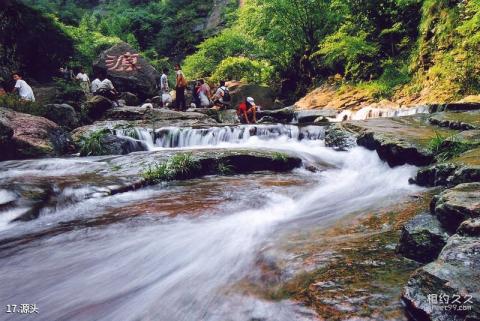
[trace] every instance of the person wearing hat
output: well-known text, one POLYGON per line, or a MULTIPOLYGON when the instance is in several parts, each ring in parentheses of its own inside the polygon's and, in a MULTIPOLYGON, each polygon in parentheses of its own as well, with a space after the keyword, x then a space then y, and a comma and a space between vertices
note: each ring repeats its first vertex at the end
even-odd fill
POLYGON ((245 101, 241 103, 240 104, 237 111, 237 114, 239 118, 241 123, 246 124, 252 124, 256 123, 256 117, 257 107, 253 98, 251 97, 247 97, 245 101))

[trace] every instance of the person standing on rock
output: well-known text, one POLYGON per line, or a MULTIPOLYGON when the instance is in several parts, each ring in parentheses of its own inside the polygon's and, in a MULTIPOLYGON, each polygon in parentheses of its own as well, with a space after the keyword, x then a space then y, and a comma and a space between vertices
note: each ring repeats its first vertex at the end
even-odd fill
POLYGON ((13 78, 16 82, 14 87, 13 92, 18 94, 22 100, 28 101, 35 102, 35 99, 33 91, 31 87, 22 79, 22 75, 21 74, 17 72, 12 75, 13 78))
POLYGON ((197 91, 198 97, 200 102, 200 106, 203 108, 206 108, 210 106, 210 87, 205 83, 204 79, 200 79, 199 81, 200 85, 197 91))
POLYGON ((162 107, 166 107, 171 101, 170 90, 168 82, 168 76, 167 76, 169 71, 168 68, 164 68, 162 74, 160 78, 160 87, 159 85, 160 91, 159 95, 160 94, 162 105, 162 107))
POLYGON ((184 111, 186 110, 185 89, 187 85, 187 81, 183 73, 179 64, 175 64, 176 76, 176 109, 179 111, 184 111))
POLYGON ((90 80, 88 76, 85 72, 83 68, 80 68, 79 71, 76 76, 76 81, 77 79, 80 83, 80 86, 82 89, 84 93, 87 98, 90 96, 90 80))

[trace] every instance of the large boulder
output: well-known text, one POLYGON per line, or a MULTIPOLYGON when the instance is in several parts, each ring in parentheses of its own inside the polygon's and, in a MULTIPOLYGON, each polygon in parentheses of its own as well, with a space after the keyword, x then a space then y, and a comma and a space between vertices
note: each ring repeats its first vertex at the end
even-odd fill
POLYGON ((262 109, 267 110, 274 109, 276 105, 275 102, 275 92, 270 87, 253 84, 233 83, 229 83, 228 85, 232 100, 231 103, 232 108, 235 108, 243 101, 248 97, 253 97, 257 105, 261 106, 262 109))
POLYGON ((50 104, 45 106, 45 118, 53 121, 59 125, 71 129, 76 128, 79 124, 79 120, 76 113, 75 109, 71 106, 67 104, 50 104))
POLYGON ((102 96, 93 96, 86 102, 82 106, 82 112, 92 121, 100 119, 105 114, 107 110, 111 109, 113 107, 113 103, 109 99, 102 96))
POLYGON ((0 160, 12 159, 33 158, 35 157, 60 155, 68 152, 73 151, 73 146, 69 137, 68 133, 63 130, 55 123, 45 118, 22 113, 15 112, 4 108, 0 108, 0 141, 3 148, 0 154, 0 160))
POLYGON ((480 183, 467 183, 458 185, 453 188, 446 190, 432 200, 431 208, 442 224, 449 231, 455 232, 462 222, 468 219, 480 217, 480 183))
POLYGON ((449 235, 441 226, 437 218, 429 213, 423 213, 416 216, 412 219, 402 228, 402 232, 399 243, 396 251, 406 257, 422 263, 428 263, 436 259, 438 255, 447 242, 449 235))
MULTIPOLYGON (((142 142, 129 137, 121 137, 114 135, 110 133, 106 133, 100 137, 100 144, 102 147, 101 151, 96 152, 94 156, 107 155, 125 155, 133 152, 144 151, 148 150, 147 146, 142 142)), ((85 150, 81 150, 80 156, 88 156, 88 152, 85 150)))
POLYGON ((418 320, 456 321, 473 320, 480 320, 480 254, 480 239, 476 237, 466 237, 454 235, 449 240, 436 261, 428 264, 414 272, 404 288, 403 297, 409 312, 418 320))
POLYGON ((106 60, 113 56, 112 60, 120 59, 121 56, 127 53, 134 54, 138 53, 129 45, 122 42, 102 52, 94 63, 94 69, 107 71, 108 77, 113 83, 116 89, 121 92, 129 92, 137 95, 140 99, 144 99, 156 96, 156 80, 160 78, 161 74, 150 64, 139 55, 135 70, 129 71, 120 70, 120 68, 112 68, 107 66, 106 60))

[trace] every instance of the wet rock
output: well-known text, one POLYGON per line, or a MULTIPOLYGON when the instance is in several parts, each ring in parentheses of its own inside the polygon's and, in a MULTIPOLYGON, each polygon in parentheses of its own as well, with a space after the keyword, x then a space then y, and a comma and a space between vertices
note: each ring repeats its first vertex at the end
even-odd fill
POLYGON ((470 102, 464 101, 466 102, 461 102, 442 104, 434 104, 430 105, 430 111, 432 112, 453 111, 463 111, 480 110, 480 103, 478 102, 470 102))
POLYGON ((317 110, 299 110, 295 112, 295 116, 294 117, 300 125, 301 124, 310 123, 314 123, 318 118, 335 117, 336 117, 337 114, 335 110, 331 109, 319 109, 317 110))
POLYGON ((50 104, 45 106, 46 108, 45 118, 49 119, 53 121, 59 125, 67 128, 72 129, 79 125, 79 120, 76 113, 75 109, 71 106, 67 104, 50 104))
POLYGON ((421 169, 418 171, 415 178, 410 180, 411 183, 417 184, 421 186, 443 186, 447 185, 449 180, 451 180, 451 175, 458 169, 458 165, 447 163, 445 164, 438 164, 427 168, 421 169))
POLYGON ((134 49, 126 43, 119 43, 101 53, 94 64, 94 69, 107 70, 108 74, 108 78, 112 81, 116 89, 120 92, 129 92, 135 94, 142 100, 156 96, 157 92, 156 87, 156 79, 160 78, 161 74, 150 64, 146 60, 139 56, 136 70, 131 71, 111 70, 108 69, 105 61, 108 56, 113 56, 118 58, 128 52, 131 54, 137 53, 134 49))
POLYGON ((337 150, 344 151, 349 149, 356 145, 355 139, 352 134, 348 132, 339 124, 335 124, 327 127, 325 135, 325 144, 327 147, 331 147, 337 150))
POLYGON ((465 237, 454 234, 448 241, 437 260, 415 271, 404 288, 402 297, 409 312, 418 320, 460 321, 480 319, 480 275, 480 239, 473 237, 465 237), (454 299, 458 299, 457 309, 448 308, 454 299), (468 309, 458 309, 458 306, 464 306, 468 309))
POLYGON ((416 216, 403 227, 399 243, 397 247, 396 251, 406 257, 422 263, 427 263, 435 260, 440 252, 447 242, 449 235, 441 226, 440 223, 436 217, 428 213, 423 213, 416 216))
MULTIPOLYGON (((390 166, 409 164, 420 166, 430 165, 434 160, 434 155, 428 148, 429 141, 435 137, 435 133, 427 122, 426 115, 407 116, 407 117, 387 118, 371 119, 363 121, 351 121, 342 123, 344 127, 358 134, 357 143, 371 150, 376 150, 381 159, 387 161, 390 166)), ((444 133, 449 134, 449 130, 444 133)))
POLYGON ((218 123, 211 116, 196 111, 194 112, 181 112, 165 109, 155 109, 143 107, 121 107, 109 110, 105 115, 104 119, 116 121, 117 120, 122 120, 142 122, 148 123, 151 128, 153 124, 155 127, 170 126, 177 126, 181 127, 188 126, 198 126, 217 125, 218 123))
POLYGON ((273 117, 269 116, 264 116, 258 120, 257 123, 262 124, 272 124, 276 122, 276 121, 273 117))
POLYGON ((476 129, 480 128, 480 109, 475 111, 457 112, 445 112, 433 114, 429 119, 429 123, 442 127, 447 127, 452 129, 461 130, 469 130, 476 129))
MULTIPOLYGON (((102 155, 125 155, 134 152, 142 151, 146 151, 147 147, 142 142, 126 137, 119 137, 112 134, 108 134, 103 136, 101 140, 102 147, 105 149, 102 155)), ((86 156, 85 154, 80 156, 86 156)))
POLYGON ((453 188, 446 190, 434 198, 431 205, 432 211, 437 217, 442 224, 443 227, 452 232, 455 232, 461 223, 466 220, 472 218, 476 218, 480 216, 480 183, 467 183, 458 185, 453 188))
POLYGON ((128 92, 122 92, 120 96, 120 99, 124 100, 126 105, 129 106, 136 106, 140 105, 140 99, 135 94, 128 92))
POLYGON ((457 235, 458 234, 462 236, 468 236, 479 237, 480 235, 480 221, 479 217, 474 219, 469 219, 463 222, 462 222, 457 231, 457 235))
POLYGON ((62 154, 71 149, 71 142, 68 134, 53 122, 45 118, 11 111, 0 107, 0 128, 2 131, 1 143, 4 148, 0 154, 0 159, 4 160, 9 159, 33 158, 43 156, 52 156, 62 154))
POLYGON ((294 118, 294 111, 293 107, 287 107, 282 109, 276 110, 263 110, 257 113, 257 119, 260 119, 266 116, 270 117, 276 121, 274 122, 281 123, 291 123, 294 118))
POLYGON ((113 105, 112 101, 102 96, 93 96, 86 102, 82 106, 82 110, 87 116, 91 121, 97 120, 101 118, 105 114, 107 110, 112 109, 113 105))

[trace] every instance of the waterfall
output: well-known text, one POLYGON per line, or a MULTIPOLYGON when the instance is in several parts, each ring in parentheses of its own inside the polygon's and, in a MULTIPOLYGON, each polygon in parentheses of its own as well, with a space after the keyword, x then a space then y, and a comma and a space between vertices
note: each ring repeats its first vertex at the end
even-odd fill
POLYGON ((293 141, 312 140, 319 140, 324 138, 324 127, 316 126, 307 126, 301 127, 293 125, 274 124, 276 125, 247 125, 216 127, 203 128, 181 127, 165 127, 154 130, 141 128, 133 128, 116 130, 116 135, 121 136, 127 136, 144 142, 150 150, 161 148, 183 148, 194 147, 217 146, 225 143, 242 145, 247 143, 254 138, 265 141, 272 140, 282 137, 293 141))
POLYGON ((355 111, 353 110, 345 110, 340 113, 333 119, 330 120, 334 122, 339 122, 347 120, 362 120, 374 118, 400 117, 413 115, 421 113, 429 113, 429 106, 424 105, 411 108, 385 108, 365 107, 355 111))

